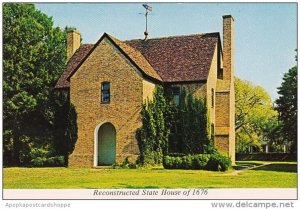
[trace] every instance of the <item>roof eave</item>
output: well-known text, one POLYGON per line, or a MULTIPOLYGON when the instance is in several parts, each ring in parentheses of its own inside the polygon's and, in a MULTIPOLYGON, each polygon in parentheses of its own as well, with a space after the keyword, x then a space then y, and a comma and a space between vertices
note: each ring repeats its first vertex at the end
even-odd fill
POLYGON ((199 80, 193 80, 179 81, 165 81, 162 83, 167 84, 175 85, 178 84, 184 84, 199 83, 207 83, 207 79, 203 79, 199 80))
POLYGON ((84 58, 78 65, 75 69, 67 78, 68 81, 70 81, 70 79, 90 55, 104 38, 107 38, 128 60, 141 72, 142 76, 146 78, 155 82, 162 83, 162 80, 157 79, 150 76, 145 73, 144 72, 125 52, 121 49, 107 33, 104 33, 101 37, 89 52, 84 58))
POLYGON ((93 47, 81 61, 77 66, 67 78, 66 80, 70 81, 70 79, 75 73, 79 68, 85 61, 95 49, 102 40, 106 37, 108 37, 108 36, 105 32, 101 37, 96 43, 93 47))
POLYGON ((162 79, 160 80, 151 76, 147 75, 128 55, 129 54, 125 53, 123 49, 117 44, 115 42, 108 34, 107 37, 114 45, 131 63, 140 71, 143 77, 153 81, 162 83, 162 79))

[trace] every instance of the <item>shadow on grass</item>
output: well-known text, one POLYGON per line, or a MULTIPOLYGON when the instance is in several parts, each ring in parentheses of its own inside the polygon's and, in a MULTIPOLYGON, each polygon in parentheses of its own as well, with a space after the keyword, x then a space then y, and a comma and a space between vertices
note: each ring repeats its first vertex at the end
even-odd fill
POLYGON ((165 168, 159 168, 161 167, 157 168, 151 168, 151 170, 165 170, 165 168))
POLYGON ((256 168, 252 169, 254 170, 267 171, 286 172, 290 172, 295 173, 297 172, 297 164, 271 164, 269 165, 264 166, 256 168))

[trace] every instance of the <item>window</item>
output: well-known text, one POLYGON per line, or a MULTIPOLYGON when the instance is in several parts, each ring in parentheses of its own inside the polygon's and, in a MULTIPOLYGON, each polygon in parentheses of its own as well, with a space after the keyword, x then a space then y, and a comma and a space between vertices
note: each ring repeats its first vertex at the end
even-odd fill
POLYGON ((102 82, 101 85, 101 102, 104 103, 109 103, 110 101, 110 83, 108 82, 102 82))
POLYGON ((211 103, 212 109, 214 106, 214 93, 215 95, 214 90, 212 87, 211 92, 211 103))
POLYGON ((218 68, 217 75, 218 80, 219 79, 223 79, 223 68, 218 68))
POLYGON ((172 87, 172 91, 173 99, 175 105, 178 106, 180 101, 180 87, 172 87))

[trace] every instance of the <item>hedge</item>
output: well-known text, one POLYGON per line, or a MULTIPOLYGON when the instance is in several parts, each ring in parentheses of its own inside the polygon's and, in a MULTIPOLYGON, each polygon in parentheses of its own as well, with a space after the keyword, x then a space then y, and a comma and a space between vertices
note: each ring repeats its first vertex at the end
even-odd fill
POLYGON ((231 165, 231 161, 229 157, 222 155, 218 153, 211 155, 206 167, 207 167, 208 170, 217 171, 224 171, 228 170, 231 165))
POLYGON ((180 156, 176 155, 170 156, 165 156, 163 160, 163 164, 164 168, 169 169, 184 169, 205 170, 220 171, 224 171, 228 170, 231 165, 231 161, 229 157, 216 153, 214 154, 202 154, 190 155, 180 156))

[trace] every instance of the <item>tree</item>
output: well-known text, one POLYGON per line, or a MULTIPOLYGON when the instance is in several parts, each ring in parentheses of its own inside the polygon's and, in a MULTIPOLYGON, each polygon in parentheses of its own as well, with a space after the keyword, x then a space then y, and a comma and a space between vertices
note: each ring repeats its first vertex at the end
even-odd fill
POLYGON ((15 159, 14 165, 19 165, 22 160, 22 153, 25 147, 29 147, 36 143, 43 144, 48 143, 52 138, 48 136, 53 134, 53 123, 55 108, 53 97, 53 88, 55 83, 65 67, 66 61, 66 33, 58 27, 53 27, 53 23, 52 18, 37 10, 33 4, 9 3, 3 4, 3 103, 3 122, 4 142, 10 150, 4 150, 4 154, 12 154, 6 159, 15 159))
MULTIPOLYGON (((242 80, 238 78, 235 78, 235 86, 236 110, 235 115, 236 119, 235 123, 236 139, 236 146, 237 152, 248 152, 249 148, 253 146, 260 149, 262 142, 271 140, 270 137, 273 133, 273 131, 271 135, 270 130, 271 125, 276 126, 277 117, 278 113, 273 109, 272 104, 271 98, 263 88, 259 86, 255 86, 248 81, 242 80)), ((275 131, 275 127, 271 130, 275 131)))
POLYGON ((73 151, 75 147, 75 144, 77 140, 77 130, 78 132, 77 123, 77 115, 76 110, 74 105, 69 102, 70 98, 68 92, 58 90, 53 97, 55 106, 54 107, 53 125, 52 128, 53 132, 52 137, 53 137, 52 142, 53 154, 59 156, 63 156, 65 160, 65 165, 67 165, 69 156, 73 151))
POLYGON ((164 96, 164 91, 162 86, 157 86, 154 93, 153 100, 148 101, 143 105, 141 113, 142 119, 142 127, 137 131, 137 135, 139 147, 141 153, 139 159, 140 163, 145 165, 150 164, 162 164, 163 155, 167 153, 168 145, 168 140, 170 133, 170 128, 169 117, 170 113, 169 110, 169 106, 164 96))
POLYGON ((276 101, 277 106, 276 109, 278 110, 279 114, 279 119, 282 123, 282 132, 284 139, 291 143, 291 151, 293 152, 297 152, 297 66, 293 67, 288 72, 284 74, 283 80, 280 87, 278 89, 279 98, 276 101))
POLYGON ((263 139, 265 143, 269 145, 273 152, 274 151, 283 151, 283 146, 281 145, 285 144, 285 141, 281 134, 282 130, 282 125, 281 121, 278 120, 278 117, 270 117, 262 126, 262 130, 264 137, 263 139))
POLYGON ((141 164, 161 164, 162 162, 163 156, 174 152, 188 155, 189 154, 209 153, 210 154, 215 152, 215 151, 211 134, 211 126, 208 115, 205 100, 196 98, 186 92, 183 87, 180 97, 180 104, 176 107, 167 86, 165 90, 162 86, 157 86, 155 91, 153 100, 148 101, 144 104, 141 112, 142 120, 142 127, 137 131, 137 135, 140 151, 140 156, 139 160, 141 164))
POLYGON ((214 152, 211 133, 211 124, 210 122, 206 104, 205 99, 200 99, 195 97, 190 93, 186 92, 185 88, 182 88, 179 105, 173 109, 173 116, 174 120, 171 127, 172 129, 172 133, 169 142, 170 147, 169 150, 171 152, 187 154, 197 154, 210 153, 214 152))

